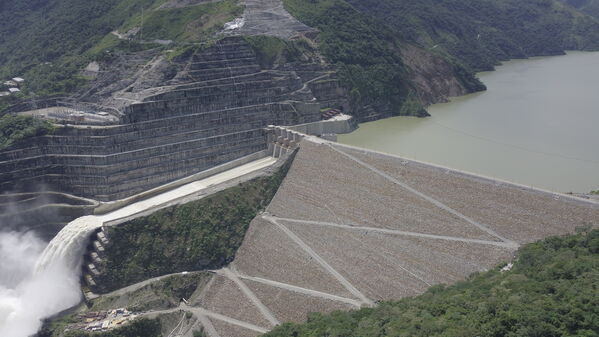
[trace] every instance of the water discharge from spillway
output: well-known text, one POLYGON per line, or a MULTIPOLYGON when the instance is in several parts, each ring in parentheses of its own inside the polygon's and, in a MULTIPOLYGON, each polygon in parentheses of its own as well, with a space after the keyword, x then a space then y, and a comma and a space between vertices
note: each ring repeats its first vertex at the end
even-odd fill
POLYGON ((112 222, 151 210, 156 210, 165 205, 210 187, 267 167, 275 163, 277 159, 266 157, 181 186, 129 205, 100 216, 85 216, 74 220, 65 226, 47 246, 32 234, 8 233, 0 233, 0 337, 27 337, 36 333, 42 324, 42 320, 58 313, 75 305, 81 301, 80 278, 82 259, 92 233, 106 223, 112 222))
POLYGON ((89 237, 94 231, 102 225, 101 217, 87 216, 73 221, 63 228, 53 240, 44 248, 44 243, 31 233, 24 234, 18 233, 0 233, 0 302, 0 336, 21 337, 26 337, 36 333, 40 328, 43 319, 47 318, 80 302, 81 294, 79 285, 80 269, 84 251, 88 243, 89 237))
POLYGON ((63 264, 70 269, 77 270, 81 264, 84 251, 87 245, 90 235, 103 224, 100 217, 94 216, 84 216, 73 221, 63 228, 48 245, 41 255, 36 264, 35 272, 39 274, 52 267, 52 265, 58 263, 63 264))

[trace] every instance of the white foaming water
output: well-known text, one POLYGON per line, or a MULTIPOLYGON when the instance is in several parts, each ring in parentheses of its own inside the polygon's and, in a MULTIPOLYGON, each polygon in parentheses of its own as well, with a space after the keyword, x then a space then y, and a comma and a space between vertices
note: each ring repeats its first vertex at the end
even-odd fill
POLYGON ((7 233, 0 233, 0 337, 27 337, 38 332, 43 319, 54 315, 79 303, 81 299, 79 279, 83 254, 91 234, 106 222, 121 219, 153 209, 157 210, 162 206, 212 186, 272 165, 277 160, 273 158, 263 158, 201 180, 190 183, 138 202, 101 216, 87 216, 76 219, 63 228, 44 249, 44 243, 31 234, 7 233))
POLYGON ((51 241, 39 258, 36 264, 36 273, 41 273, 45 270, 52 267, 53 264, 62 264, 66 267, 73 270, 78 269, 81 264, 84 250, 87 245, 89 237, 96 229, 101 227, 103 223, 100 217, 94 216, 85 216, 76 219, 63 228, 51 241))
POLYGON ((31 233, 23 234, 13 232, 0 234, 0 337, 27 337, 36 333, 42 324, 42 320, 70 307, 81 301, 81 293, 79 284, 80 268, 84 251, 89 237, 94 230, 103 224, 98 217, 90 216, 77 219, 65 226, 53 240, 44 248, 44 243, 31 233))

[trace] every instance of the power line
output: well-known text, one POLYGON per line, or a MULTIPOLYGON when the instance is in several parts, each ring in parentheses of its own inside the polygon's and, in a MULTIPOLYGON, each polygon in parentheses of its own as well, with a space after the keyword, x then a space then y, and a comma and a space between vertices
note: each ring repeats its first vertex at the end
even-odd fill
POLYGON ((432 123, 449 130, 458 133, 474 138, 496 144, 517 149, 528 152, 563 159, 570 160, 574 160, 578 161, 592 164, 599 165, 599 161, 594 160, 568 156, 560 154, 536 150, 531 149, 517 145, 500 141, 476 135, 457 129, 450 127, 434 121, 430 120, 428 121, 432 123))

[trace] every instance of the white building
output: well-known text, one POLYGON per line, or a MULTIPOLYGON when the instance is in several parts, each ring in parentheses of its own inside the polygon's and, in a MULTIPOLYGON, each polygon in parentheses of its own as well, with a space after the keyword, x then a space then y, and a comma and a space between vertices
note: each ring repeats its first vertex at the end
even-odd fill
POLYGON ((19 77, 16 77, 12 79, 13 81, 17 83, 21 83, 25 81, 23 78, 19 77))
POLYGON ((10 93, 13 93, 20 92, 20 89, 16 88, 10 88, 8 89, 10 93))

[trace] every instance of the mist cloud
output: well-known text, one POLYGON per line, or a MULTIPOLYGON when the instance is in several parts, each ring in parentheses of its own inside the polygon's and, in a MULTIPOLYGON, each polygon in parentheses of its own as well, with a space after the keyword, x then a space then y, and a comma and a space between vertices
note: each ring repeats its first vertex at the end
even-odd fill
POLYGON ((76 304, 82 299, 79 284, 79 272, 68 267, 61 261, 57 261, 47 268, 38 272, 35 271, 36 262, 47 244, 31 233, 4 232, 0 234, 0 336, 13 337, 27 337, 36 333, 41 326, 43 319, 51 316, 76 304))

